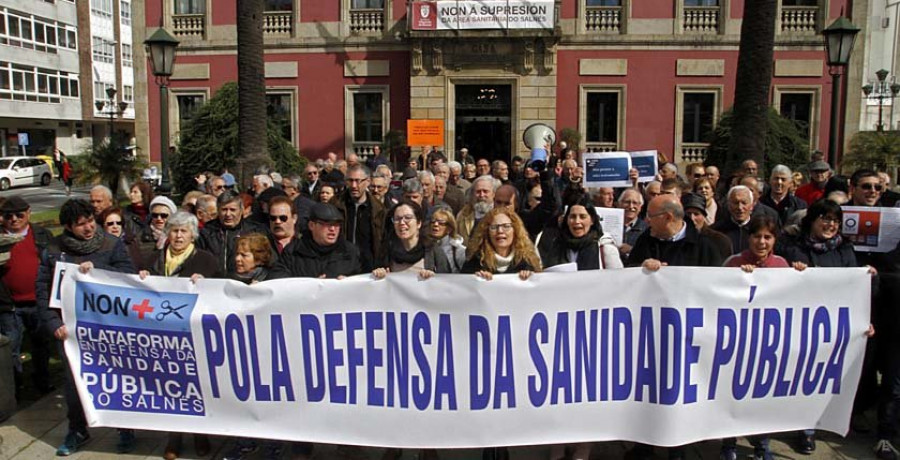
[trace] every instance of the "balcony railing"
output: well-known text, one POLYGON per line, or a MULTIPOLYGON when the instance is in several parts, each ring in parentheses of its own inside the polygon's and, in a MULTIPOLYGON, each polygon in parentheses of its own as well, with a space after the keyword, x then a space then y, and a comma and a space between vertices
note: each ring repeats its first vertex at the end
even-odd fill
POLYGON ((201 13, 202 14, 179 14, 173 15, 173 32, 176 37, 195 38, 203 38, 205 35, 205 21, 206 15, 201 13))
POLYGON ((291 36, 293 25, 293 13, 289 11, 270 11, 263 14, 264 22, 263 28, 265 36, 291 36))
POLYGON ((376 146, 380 146, 380 143, 372 143, 354 142, 352 146, 353 152, 358 155, 361 159, 365 159, 370 158, 374 156, 374 149, 376 146))
POLYGON ((815 35, 818 31, 817 19, 818 15, 818 6, 782 6, 781 15, 781 33, 808 35, 815 35))
POLYGON ((354 9, 350 10, 350 30, 354 33, 361 33, 382 32, 384 24, 384 9, 376 8, 378 9, 354 9))
POLYGON ((618 144, 614 142, 587 142, 585 147, 587 152, 595 153, 612 152, 619 150, 618 144))
POLYGON ((601 7, 586 7, 585 27, 587 32, 597 32, 620 33, 622 25, 622 10, 621 6, 605 6, 601 7))
POLYGON ((681 161, 686 163, 703 162, 707 156, 709 145, 708 143, 682 143, 681 148, 681 161))
POLYGON ((683 31, 693 33, 718 33, 720 26, 720 7, 716 6, 710 7, 684 7, 683 14, 683 31))

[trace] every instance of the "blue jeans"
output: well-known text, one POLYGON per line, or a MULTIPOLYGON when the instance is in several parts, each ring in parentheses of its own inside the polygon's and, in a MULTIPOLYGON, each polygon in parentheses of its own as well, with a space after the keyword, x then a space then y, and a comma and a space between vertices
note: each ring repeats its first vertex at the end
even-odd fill
POLYGON ((22 371, 22 364, 20 359, 23 327, 21 320, 17 314, 13 312, 0 312, 0 333, 10 339, 10 351, 12 355, 12 361, 15 372, 19 375, 22 371))

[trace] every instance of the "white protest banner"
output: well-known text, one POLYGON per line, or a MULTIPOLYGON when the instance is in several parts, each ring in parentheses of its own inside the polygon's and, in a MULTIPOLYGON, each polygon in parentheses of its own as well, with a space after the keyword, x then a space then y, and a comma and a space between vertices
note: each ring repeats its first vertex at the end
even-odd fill
POLYGON ((631 157, 632 167, 638 170, 639 174, 638 178, 638 182, 643 183, 653 181, 658 173, 658 154, 657 150, 646 150, 642 151, 636 151, 630 152, 631 157))
POLYGON ((624 226, 624 210, 620 208, 615 208, 595 207, 603 233, 612 237, 617 246, 621 246, 623 242, 624 226))
POLYGON ((631 168, 631 155, 627 152, 590 152, 582 154, 582 166, 584 170, 584 187, 628 187, 632 185, 628 175, 631 168))
POLYGON ((415 1, 410 4, 410 11, 412 19, 411 26, 412 30, 465 30, 488 29, 553 29, 555 22, 555 9, 553 0, 440 0, 438 1, 415 1))
POLYGON ((815 428, 846 434, 861 366, 869 318, 870 282, 865 269, 759 269, 749 275, 738 269, 665 267, 656 273, 635 269, 536 274, 524 282, 515 275, 499 275, 487 282, 472 275, 440 275, 423 281, 410 274, 392 274, 379 282, 366 275, 341 280, 285 279, 248 286, 233 281, 205 279, 194 285, 186 278, 139 278, 96 270, 86 275, 70 269, 62 284, 63 314, 70 333, 65 346, 90 425, 360 445, 445 448, 625 440, 661 445, 680 445, 704 439, 815 428))
POLYGON ((842 206, 843 218, 842 235, 852 242, 856 251, 865 252, 889 252, 897 248, 900 241, 900 208, 842 206))

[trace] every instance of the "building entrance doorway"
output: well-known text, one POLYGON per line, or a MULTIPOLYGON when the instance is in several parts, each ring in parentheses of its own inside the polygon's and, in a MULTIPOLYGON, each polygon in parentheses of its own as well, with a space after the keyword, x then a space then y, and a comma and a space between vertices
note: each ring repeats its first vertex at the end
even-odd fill
POLYGON ((511 158, 512 88, 510 84, 476 84, 466 85, 456 84, 455 89, 455 146, 457 150, 466 147, 475 158, 486 158, 492 161, 498 159, 509 162, 511 158))

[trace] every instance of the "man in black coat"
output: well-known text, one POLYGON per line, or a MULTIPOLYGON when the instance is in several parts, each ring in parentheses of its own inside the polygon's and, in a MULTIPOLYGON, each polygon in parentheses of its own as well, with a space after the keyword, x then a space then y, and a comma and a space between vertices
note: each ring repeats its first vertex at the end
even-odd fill
POLYGON ((214 254, 218 259, 220 270, 226 274, 234 273, 235 240, 239 236, 254 233, 259 233, 266 236, 268 232, 266 227, 254 221, 243 218, 243 203, 239 195, 229 191, 220 195, 217 200, 217 219, 208 222, 200 232, 200 236, 197 241, 197 246, 214 254))
POLYGON ((678 198, 671 195, 661 195, 651 200, 648 209, 649 228, 639 237, 630 254, 627 266, 643 266, 654 271, 663 265, 676 266, 721 267, 724 260, 715 244, 709 237, 698 232, 691 221, 684 219, 684 210, 678 198))
POLYGON ((732 254, 740 254, 743 250, 748 248, 749 234, 749 223, 752 217, 758 214, 757 205, 754 200, 752 191, 746 186, 739 185, 731 188, 727 195, 725 203, 727 209, 721 217, 717 217, 712 229, 728 236, 732 243, 732 254))
POLYGON ((125 273, 136 273, 122 240, 107 234, 97 228, 91 204, 83 199, 71 199, 63 204, 60 210, 59 219, 64 228, 63 233, 52 240, 42 254, 36 282, 36 302, 45 330, 58 340, 59 354, 66 370, 65 400, 67 405, 69 428, 64 442, 57 450, 57 456, 67 456, 75 452, 90 439, 84 412, 70 373, 63 345, 68 333, 58 310, 48 308, 56 261, 79 264, 79 272, 86 273, 95 268, 125 273))
POLYGON ((269 275, 269 279, 296 277, 315 278, 341 278, 361 273, 361 266, 358 248, 344 239, 341 234, 341 228, 344 218, 343 214, 331 204, 316 203, 311 210, 307 229, 299 239, 292 242, 285 248, 269 275))
MULTIPOLYGON (((711 238, 698 232, 690 219, 684 220, 685 213, 679 199, 672 195, 659 195, 651 200, 648 206, 647 219, 650 227, 639 237, 630 254, 627 266, 640 266, 655 272, 664 266, 721 267, 724 261, 722 256, 711 238)), ((652 458, 652 446, 637 443, 631 453, 632 457, 640 459, 652 458)), ((682 447, 672 447, 668 458, 684 458, 682 447)))
POLYGON ((786 165, 776 165, 771 171, 769 183, 769 192, 760 198, 760 204, 768 206, 776 211, 781 223, 785 223, 790 216, 796 211, 807 208, 807 203, 803 200, 797 197, 791 192, 792 176, 792 171, 786 165))

